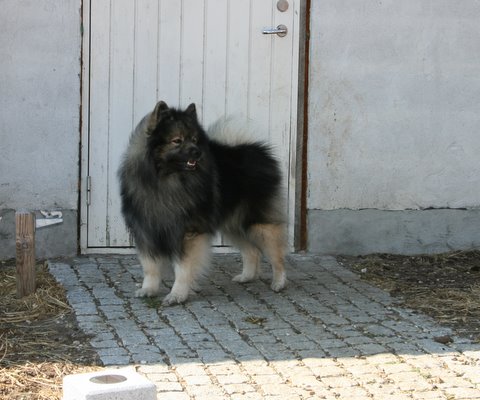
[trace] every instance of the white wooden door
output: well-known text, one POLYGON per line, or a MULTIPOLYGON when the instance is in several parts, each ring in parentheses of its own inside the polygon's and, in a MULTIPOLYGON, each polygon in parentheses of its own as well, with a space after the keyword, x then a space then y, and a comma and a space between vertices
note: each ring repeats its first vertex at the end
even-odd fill
POLYGON ((290 223, 294 213, 294 173, 297 99, 299 23, 300 0, 289 0, 287 11, 279 11, 276 0, 84 0, 83 121, 81 244, 83 252, 130 247, 132 243, 124 225, 120 211, 119 187, 116 172, 132 130, 142 117, 153 108, 157 100, 165 100, 170 106, 184 107, 195 101, 201 122, 206 126, 218 118, 231 115, 252 122, 260 136, 273 144, 282 163, 289 202, 290 223), (262 34, 264 28, 275 27, 284 24, 288 30, 286 37, 262 34))

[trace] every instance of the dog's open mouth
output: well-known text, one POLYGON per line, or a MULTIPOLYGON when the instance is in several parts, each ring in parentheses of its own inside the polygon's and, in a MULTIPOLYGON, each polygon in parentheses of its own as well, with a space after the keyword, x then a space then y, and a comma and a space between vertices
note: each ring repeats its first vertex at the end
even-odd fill
POLYGON ((186 162, 185 167, 188 170, 195 170, 197 166, 197 160, 191 159, 186 162))

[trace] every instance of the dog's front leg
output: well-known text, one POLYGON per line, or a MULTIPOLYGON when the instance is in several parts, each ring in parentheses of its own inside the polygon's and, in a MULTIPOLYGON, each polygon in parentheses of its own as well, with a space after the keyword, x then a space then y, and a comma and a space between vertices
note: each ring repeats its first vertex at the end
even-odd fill
POLYGON ((138 257, 143 268, 144 277, 142 287, 135 292, 135 297, 152 297, 158 295, 160 290, 161 278, 161 272, 164 260, 152 257, 146 254, 140 253, 139 252, 138 257))
POLYGON ((192 234, 185 236, 184 243, 184 256, 179 260, 174 262, 174 266, 175 280, 170 293, 163 299, 163 305, 171 305, 185 302, 187 299, 191 290, 197 286, 197 281, 206 270, 210 263, 211 245, 211 236, 207 234, 192 234))

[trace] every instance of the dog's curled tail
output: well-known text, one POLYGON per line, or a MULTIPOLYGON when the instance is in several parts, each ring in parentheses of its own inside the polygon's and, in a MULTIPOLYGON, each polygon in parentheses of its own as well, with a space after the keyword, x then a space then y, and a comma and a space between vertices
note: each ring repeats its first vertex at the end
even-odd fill
POLYGON ((207 133, 210 139, 232 146, 235 146, 240 144, 257 143, 265 143, 265 141, 260 134, 259 136, 254 132, 258 132, 251 121, 246 121, 239 118, 232 117, 230 118, 223 118, 219 119, 209 126, 207 133))

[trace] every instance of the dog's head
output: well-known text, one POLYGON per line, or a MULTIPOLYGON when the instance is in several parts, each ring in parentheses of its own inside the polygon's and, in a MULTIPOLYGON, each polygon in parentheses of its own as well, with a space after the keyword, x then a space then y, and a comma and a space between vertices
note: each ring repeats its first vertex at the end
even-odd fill
POLYGON ((208 140, 206 135, 198 121, 195 104, 191 104, 183 111, 168 107, 165 102, 159 101, 150 116, 147 124, 148 148, 149 155, 152 159, 158 172, 167 174, 170 173, 184 171, 194 171, 201 167, 204 155, 207 150, 208 140))

